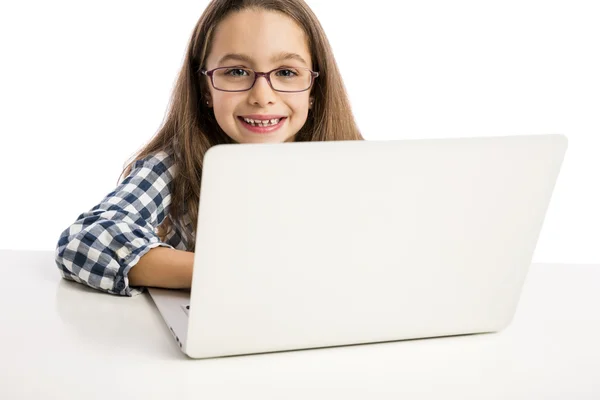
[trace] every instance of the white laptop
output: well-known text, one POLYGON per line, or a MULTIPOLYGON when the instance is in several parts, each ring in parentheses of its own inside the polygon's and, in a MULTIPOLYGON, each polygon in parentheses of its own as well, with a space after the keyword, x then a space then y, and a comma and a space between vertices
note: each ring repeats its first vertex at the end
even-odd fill
POLYGON ((183 352, 194 359, 501 331, 512 321, 567 147, 567 138, 560 134, 493 137, 374 141, 307 142, 274 144, 232 144, 215 146, 205 155, 192 286, 191 292, 150 288, 149 292, 183 352))

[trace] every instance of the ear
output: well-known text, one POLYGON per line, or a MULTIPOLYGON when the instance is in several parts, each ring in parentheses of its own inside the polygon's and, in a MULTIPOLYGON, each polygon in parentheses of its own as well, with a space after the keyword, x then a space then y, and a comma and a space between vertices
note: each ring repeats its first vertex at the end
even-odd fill
POLYGON ((314 97, 311 96, 309 99, 309 110, 312 109, 314 102, 314 97))

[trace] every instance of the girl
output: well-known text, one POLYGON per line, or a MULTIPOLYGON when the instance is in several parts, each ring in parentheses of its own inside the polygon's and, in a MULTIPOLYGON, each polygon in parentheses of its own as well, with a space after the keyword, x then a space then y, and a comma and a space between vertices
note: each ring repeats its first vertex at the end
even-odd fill
POLYGON ((56 263, 63 277, 112 294, 131 296, 140 292, 144 286, 171 288, 190 288, 203 156, 211 146, 228 143, 261 143, 363 139, 355 123, 342 80, 326 36, 316 17, 303 0, 212 0, 201 16, 193 32, 172 97, 167 117, 158 133, 124 170, 125 179, 97 205, 83 214, 61 234, 56 251, 56 263))

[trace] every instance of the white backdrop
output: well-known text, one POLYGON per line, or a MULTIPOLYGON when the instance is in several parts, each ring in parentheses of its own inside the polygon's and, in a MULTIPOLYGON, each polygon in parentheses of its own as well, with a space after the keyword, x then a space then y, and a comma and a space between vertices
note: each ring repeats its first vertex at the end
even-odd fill
MULTIPOLYGON (((595 1, 405 1, 379 0, 361 1, 307 0, 326 30, 340 67, 360 129, 368 140, 521 134, 565 133, 571 141, 534 256, 534 262, 600 263, 600 158, 600 4, 595 1)), ((3 222, 0 232, 0 248, 53 250, 60 234, 80 213, 90 209, 114 188, 125 161, 154 135, 164 117, 173 83, 180 67, 189 36, 207 1, 117 1, 89 2, 58 0, 52 1, 0 2, 0 119, 2 180, 0 202, 3 222)))

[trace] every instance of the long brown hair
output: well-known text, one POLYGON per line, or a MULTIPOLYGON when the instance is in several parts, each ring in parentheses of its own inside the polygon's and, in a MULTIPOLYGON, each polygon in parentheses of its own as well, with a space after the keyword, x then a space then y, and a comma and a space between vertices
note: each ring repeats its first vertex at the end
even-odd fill
MULTIPOLYGON (((204 155, 211 146, 233 142, 219 126, 211 109, 205 103, 205 95, 209 93, 206 81, 199 72, 211 50, 213 34, 217 25, 230 13, 252 8, 280 12, 290 17, 302 27, 306 34, 314 70, 320 73, 312 89, 314 104, 305 124, 296 135, 295 141, 320 141, 363 140, 354 119, 346 91, 328 40, 320 23, 312 11, 303 0, 212 0, 199 19, 192 34, 183 64, 174 88, 166 117, 159 131, 146 146, 142 148, 124 170, 122 174, 128 175, 135 161, 160 151, 167 151, 173 154, 177 173, 172 183, 170 209, 158 232, 162 241, 172 229, 172 221, 181 221, 187 212, 195 231, 196 227, 204 155)), ((193 250, 195 241, 189 250, 193 250)))

